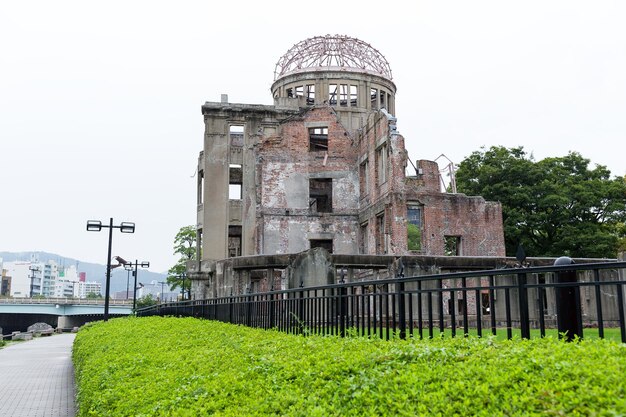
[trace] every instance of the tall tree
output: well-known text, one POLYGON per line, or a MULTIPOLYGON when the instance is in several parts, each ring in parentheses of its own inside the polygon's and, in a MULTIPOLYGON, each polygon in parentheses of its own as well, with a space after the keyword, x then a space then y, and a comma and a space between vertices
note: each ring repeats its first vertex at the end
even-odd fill
POLYGON ((626 219, 626 182, 624 178, 610 178, 610 171, 605 167, 599 165, 592 169, 588 168, 590 161, 574 151, 566 156, 547 158, 537 162, 520 147, 510 149, 497 146, 474 152, 460 164, 456 176, 458 192, 474 195, 481 195, 488 200, 496 200, 502 202, 506 250, 507 255, 513 256, 521 243, 529 256, 615 257, 617 252, 623 232, 622 225, 626 219))
POLYGON ((176 235, 174 241, 174 254, 178 254, 180 256, 176 264, 169 269, 168 272, 167 282, 171 289, 180 288, 183 293, 190 291, 190 281, 186 275, 186 265, 187 261, 196 259, 196 238, 197 232, 195 226, 190 225, 182 227, 176 235))

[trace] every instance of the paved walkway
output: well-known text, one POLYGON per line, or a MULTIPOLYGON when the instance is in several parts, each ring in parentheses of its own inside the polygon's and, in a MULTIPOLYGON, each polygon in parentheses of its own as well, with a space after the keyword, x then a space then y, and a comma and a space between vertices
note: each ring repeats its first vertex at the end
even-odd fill
POLYGON ((45 337, 39 337, 33 340, 10 345, 0 349, 0 417, 32 417, 36 416, 47 417, 67 416, 71 417, 75 416, 73 366, 71 360, 71 350, 75 334, 66 333, 45 337))

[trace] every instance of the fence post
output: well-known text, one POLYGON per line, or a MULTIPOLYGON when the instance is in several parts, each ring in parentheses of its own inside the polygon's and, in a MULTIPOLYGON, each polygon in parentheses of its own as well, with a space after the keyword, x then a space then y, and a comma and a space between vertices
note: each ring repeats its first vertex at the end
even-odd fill
POLYGON ((521 337, 524 339, 530 339, 530 321, 529 316, 528 295, 526 285, 527 278, 525 273, 517 273, 518 285, 518 298, 519 302, 520 322, 521 337))
POLYGON ((397 285, 398 308, 399 322, 399 335, 400 339, 406 339, 406 330, 407 324, 406 319, 405 296, 405 283, 400 281, 397 285))
POLYGON ((270 300, 269 321, 269 328, 272 329, 275 327, 275 309, 274 294, 273 291, 270 295, 270 300))
MULTIPOLYGON (((580 307, 580 297, 576 285, 570 286, 560 286, 555 288, 556 292, 557 324, 559 334, 559 338, 563 337, 564 332, 567 341, 573 340, 575 336, 582 338, 582 324, 580 307)), ((576 283, 578 278, 575 270, 565 270, 555 273, 556 283, 576 283)), ((570 265, 575 262, 569 257, 560 257, 554 261, 554 266, 565 265, 570 265)))

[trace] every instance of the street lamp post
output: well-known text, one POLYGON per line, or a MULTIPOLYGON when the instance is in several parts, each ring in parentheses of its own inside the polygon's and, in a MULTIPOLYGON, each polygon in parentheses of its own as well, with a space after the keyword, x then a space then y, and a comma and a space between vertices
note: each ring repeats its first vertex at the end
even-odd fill
POLYGON ((133 303, 133 312, 136 312, 136 302, 137 280, 137 275, 138 267, 149 268, 150 264, 148 261, 138 262, 136 259, 135 262, 130 262, 125 265, 125 269, 132 272, 134 279, 133 303))
POLYGON ((107 266, 106 277, 105 296, 104 317, 104 321, 108 321, 109 311, 109 299, 110 287, 111 265, 112 239, 112 230, 116 228, 120 230, 121 233, 134 233, 135 229, 135 223, 127 222, 123 222, 119 225, 113 226, 113 218, 110 218, 109 225, 102 225, 102 221, 92 220, 87 220, 87 231, 101 231, 102 228, 109 228, 108 245, 107 266))
POLYGON ((160 303, 161 305, 164 301, 163 292, 164 294, 164 284, 166 284, 166 282, 164 281, 160 281, 159 284, 161 284, 162 289, 160 299, 160 303))

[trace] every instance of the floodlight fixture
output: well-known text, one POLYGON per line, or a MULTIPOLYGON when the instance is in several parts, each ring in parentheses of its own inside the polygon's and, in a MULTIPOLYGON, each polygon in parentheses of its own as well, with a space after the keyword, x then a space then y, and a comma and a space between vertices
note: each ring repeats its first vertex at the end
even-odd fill
POLYGON ((88 220, 86 230, 89 231, 101 231, 102 227, 102 225, 101 221, 93 220, 88 220))
POLYGON ((120 231, 123 233, 134 233, 135 231, 135 223, 131 222, 122 222, 120 226, 120 231))

